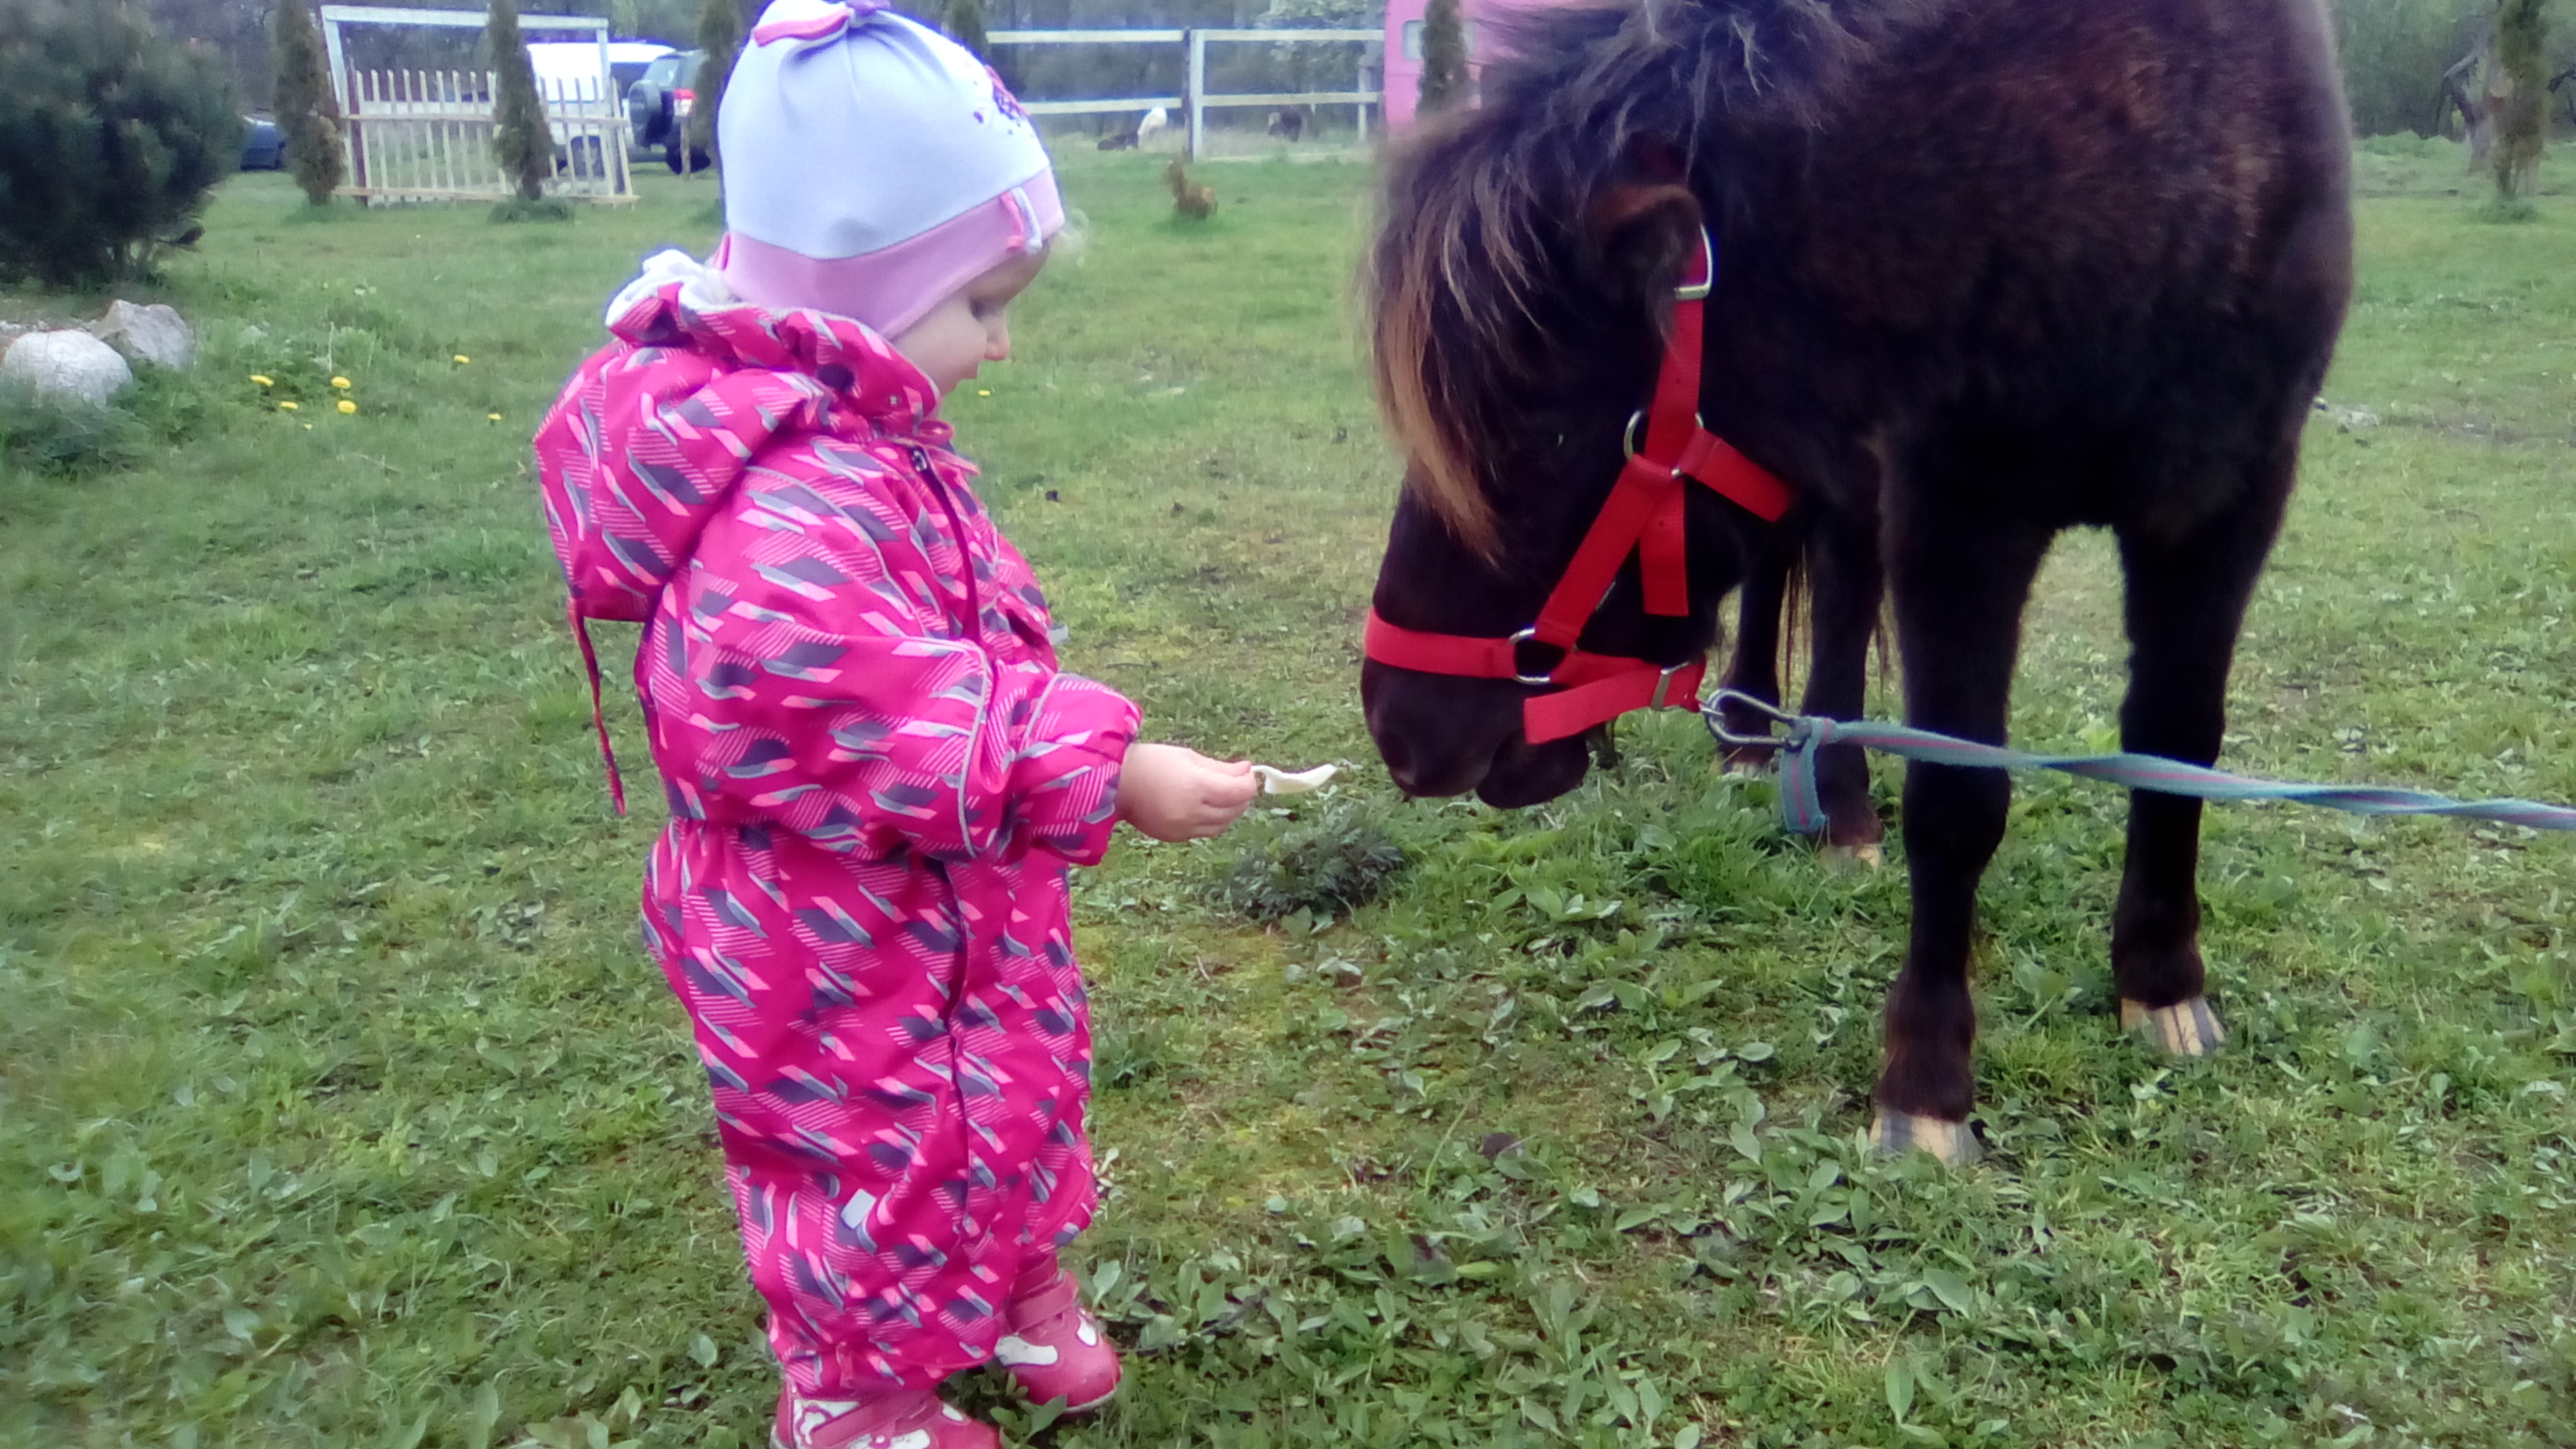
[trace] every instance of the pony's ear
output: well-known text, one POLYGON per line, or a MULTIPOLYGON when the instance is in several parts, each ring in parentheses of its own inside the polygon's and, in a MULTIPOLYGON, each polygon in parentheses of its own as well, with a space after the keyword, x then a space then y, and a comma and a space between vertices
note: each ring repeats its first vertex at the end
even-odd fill
POLYGON ((1592 205, 1588 220, 1589 231, 1615 288, 1622 296, 1643 299, 1671 295, 1697 242, 1703 212, 1686 186, 1665 182, 1626 182, 1613 185, 1592 205))

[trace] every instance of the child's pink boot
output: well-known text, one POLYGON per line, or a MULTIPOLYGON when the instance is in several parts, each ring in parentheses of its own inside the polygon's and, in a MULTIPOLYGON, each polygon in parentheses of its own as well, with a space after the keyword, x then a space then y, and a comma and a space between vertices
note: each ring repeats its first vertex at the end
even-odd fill
POLYGON ((1095 1409, 1112 1398, 1121 1380, 1120 1359, 1096 1320, 1082 1308, 1077 1280, 1050 1260, 1039 1274, 1022 1274, 1022 1286, 1036 1275, 1041 1286, 1020 1288, 1007 1307, 1009 1330, 997 1344, 996 1361, 1010 1373, 1028 1399, 1040 1403, 1063 1399, 1068 1414, 1095 1409))
POLYGON ((773 1426, 772 1449, 1002 1449, 998 1430, 951 1407, 930 1390, 903 1391, 851 1400, 800 1398, 791 1390, 782 1392, 773 1426))

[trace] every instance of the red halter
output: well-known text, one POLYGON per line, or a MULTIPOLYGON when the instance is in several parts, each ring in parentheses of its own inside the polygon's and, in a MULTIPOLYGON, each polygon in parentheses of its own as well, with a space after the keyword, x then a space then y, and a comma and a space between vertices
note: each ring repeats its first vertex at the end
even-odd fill
POLYGON ((1626 435, 1627 460, 1612 491, 1533 625, 1501 639, 1425 633, 1392 625, 1371 609, 1364 634, 1365 657, 1400 669, 1462 677, 1504 679, 1556 689, 1524 701, 1524 734, 1532 744, 1567 737, 1636 709, 1694 705, 1705 668, 1705 656, 1665 669, 1642 659, 1587 653, 1574 646, 1632 548, 1639 554, 1646 613, 1667 618, 1688 615, 1684 483, 1697 481, 1767 521, 1777 521, 1793 499, 1789 487, 1704 428, 1699 419, 1705 303, 1715 279, 1715 253, 1704 227, 1693 269, 1677 289, 1673 321, 1650 409, 1632 416, 1626 435), (1524 643, 1563 651, 1553 668, 1531 673, 1519 661, 1524 643))

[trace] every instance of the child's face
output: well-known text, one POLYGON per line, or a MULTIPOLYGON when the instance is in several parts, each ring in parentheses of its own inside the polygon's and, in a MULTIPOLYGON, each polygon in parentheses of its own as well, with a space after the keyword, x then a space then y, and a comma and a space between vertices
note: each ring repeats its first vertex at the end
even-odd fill
POLYGON ((936 306, 900 336, 891 339, 893 346, 932 380, 942 396, 976 375, 982 362, 1006 360, 1011 350, 1005 309, 1033 281, 1046 262, 1046 252, 1017 256, 978 276, 936 306))

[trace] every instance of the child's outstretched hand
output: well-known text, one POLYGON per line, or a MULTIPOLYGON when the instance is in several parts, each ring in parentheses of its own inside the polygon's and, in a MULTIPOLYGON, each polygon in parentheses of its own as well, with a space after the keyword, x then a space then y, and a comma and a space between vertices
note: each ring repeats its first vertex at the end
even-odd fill
POLYGON ((1127 751, 1116 797, 1117 815, 1153 839, 1174 843, 1218 835, 1246 810, 1259 786, 1248 761, 1217 761, 1185 747, 1137 742, 1127 751))

